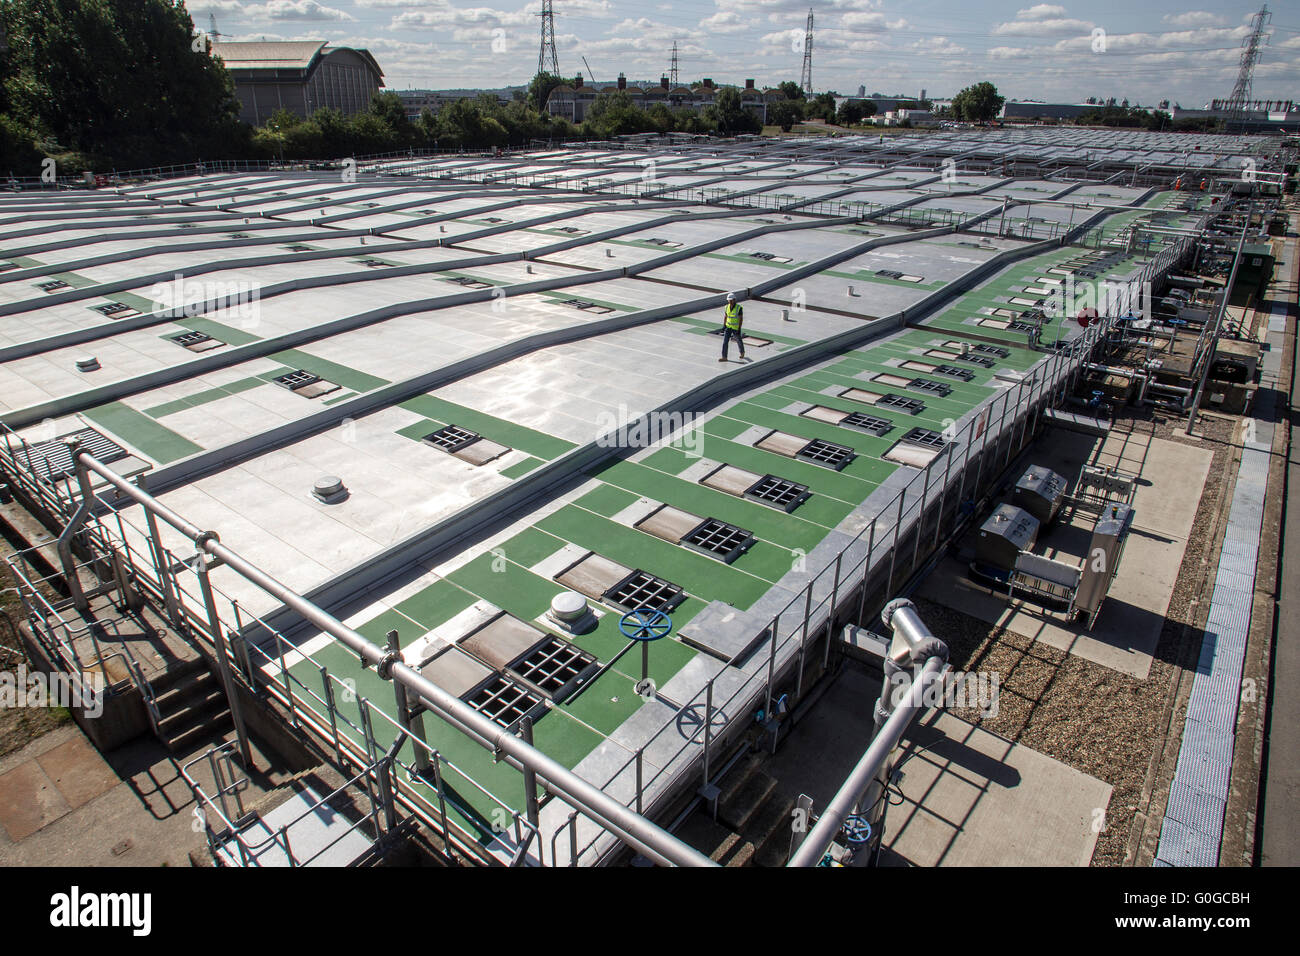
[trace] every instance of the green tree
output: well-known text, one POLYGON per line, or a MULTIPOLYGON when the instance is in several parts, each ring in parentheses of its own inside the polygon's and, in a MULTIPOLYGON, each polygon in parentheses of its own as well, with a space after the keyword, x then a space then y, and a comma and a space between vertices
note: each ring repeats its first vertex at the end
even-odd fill
POLYGON ((10 47, 3 61, 2 85, 10 119, 39 137, 48 153, 71 151, 100 166, 156 165, 238 154, 249 148, 249 136, 240 127, 232 82, 221 63, 209 55, 183 4, 160 0, 8 0, 0 5, 0 22, 10 47))
POLYGON ((999 95, 994 85, 986 80, 961 90, 952 100, 953 114, 959 119, 971 122, 988 122, 998 115, 1005 101, 1005 97, 999 95))
POLYGON ((836 110, 835 99, 837 94, 833 92, 826 92, 815 96, 812 100, 805 104, 804 114, 808 118, 820 118, 830 123, 834 123, 836 116, 836 110))
POLYGON ((789 99, 768 104, 767 117, 769 122, 780 127, 785 132, 789 132, 796 123, 800 122, 803 118, 802 103, 789 99))
POLYGON ((792 81, 787 80, 780 83, 777 88, 780 90, 787 100, 794 100, 803 101, 807 98, 800 85, 792 81))
POLYGON ((527 96, 528 105, 533 109, 539 112, 544 111, 549 97, 554 88, 568 81, 563 78, 544 71, 536 74, 530 83, 527 96))
POLYGON ((725 87, 718 92, 712 105, 706 108, 709 117, 716 125, 719 132, 728 135, 761 131, 761 125, 753 114, 744 108, 739 90, 733 87, 725 87))

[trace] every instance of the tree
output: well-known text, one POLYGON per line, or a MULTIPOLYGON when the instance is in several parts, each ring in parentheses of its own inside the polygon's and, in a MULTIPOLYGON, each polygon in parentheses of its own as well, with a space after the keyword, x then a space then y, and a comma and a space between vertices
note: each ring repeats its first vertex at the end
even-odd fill
POLYGON ((866 118, 875 114, 875 104, 869 101, 852 101, 846 100, 837 113, 836 122, 843 126, 851 126, 859 124, 866 118))
POLYGON ((988 122, 997 116, 1005 102, 1005 98, 999 95, 994 85, 986 80, 961 90, 953 99, 953 112, 960 119, 972 122, 988 122))
POLYGON ((834 123, 836 116, 836 108, 835 101, 837 94, 833 92, 828 92, 817 95, 805 104, 804 114, 808 118, 820 118, 829 123, 834 123))
POLYGON ((783 81, 776 87, 780 90, 787 100, 795 100, 802 101, 806 100, 806 96, 800 85, 792 81, 783 81))
POLYGON ((794 124, 802 120, 803 116, 801 103, 797 101, 788 99, 771 103, 768 107, 767 114, 768 123, 779 126, 784 132, 790 132, 794 124))
POLYGON ((232 81, 220 61, 209 55, 204 38, 194 36, 194 25, 183 4, 162 0, 10 0, 0 5, 0 22, 9 45, 1 80, 9 117, 44 142, 49 153, 70 151, 99 166, 157 165, 230 155, 248 147, 247 127, 241 131, 232 81))
POLYGON ((536 74, 530 83, 527 96, 528 104, 535 110, 540 112, 545 110, 551 92, 558 86, 568 81, 563 78, 551 73, 543 71, 536 74))
POLYGON ((726 87, 719 91, 712 106, 706 108, 706 112, 716 125, 719 132, 726 135, 761 131, 761 125, 753 114, 744 108, 740 93, 735 87, 726 87))

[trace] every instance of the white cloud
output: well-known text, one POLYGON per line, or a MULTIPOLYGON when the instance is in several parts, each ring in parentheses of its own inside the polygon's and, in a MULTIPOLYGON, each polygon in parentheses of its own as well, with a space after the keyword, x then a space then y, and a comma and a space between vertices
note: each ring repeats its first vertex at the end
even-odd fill
POLYGON ((1021 20, 1061 19, 1065 17, 1066 8, 1058 5, 1038 4, 1031 7, 1019 10, 1016 15, 1016 19, 1021 20))
POLYGON ((1183 27, 1222 26, 1228 22, 1221 15, 1205 11, 1191 11, 1177 14, 1167 14, 1162 17, 1163 21, 1175 27, 1183 27))
POLYGON ((243 12, 253 19, 261 19, 277 21, 308 21, 312 22, 333 21, 352 21, 356 18, 342 9, 325 6, 315 0, 268 0, 264 3, 253 3, 244 5, 243 12))
POLYGON ((1091 22, 1075 19, 1044 19, 1040 20, 1016 20, 998 24, 992 32, 996 35, 1034 37, 1045 37, 1084 34, 1089 34, 1095 25, 1091 22))

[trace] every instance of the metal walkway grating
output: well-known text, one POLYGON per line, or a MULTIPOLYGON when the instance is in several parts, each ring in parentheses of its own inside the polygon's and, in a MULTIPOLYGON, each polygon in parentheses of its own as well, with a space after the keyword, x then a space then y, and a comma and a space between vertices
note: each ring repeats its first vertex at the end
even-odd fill
POLYGON ((1161 830, 1156 863, 1177 866, 1217 866, 1223 831, 1224 811, 1229 792, 1231 766, 1245 652, 1248 639, 1272 433, 1272 423, 1260 421, 1260 441, 1245 445, 1229 514, 1211 604, 1190 697, 1177 765, 1161 830))

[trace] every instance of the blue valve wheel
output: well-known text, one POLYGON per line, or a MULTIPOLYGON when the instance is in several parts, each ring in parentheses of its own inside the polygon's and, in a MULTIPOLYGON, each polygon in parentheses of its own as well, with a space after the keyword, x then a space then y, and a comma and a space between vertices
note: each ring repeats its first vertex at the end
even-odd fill
POLYGON ((650 608, 639 608, 622 615, 618 626, 623 635, 630 639, 644 642, 658 640, 668 635, 672 629, 671 619, 662 611, 650 608))
POLYGON ((853 846, 863 846, 871 840, 871 826, 866 817, 858 815, 851 815, 845 819, 842 829, 846 841, 853 846))

